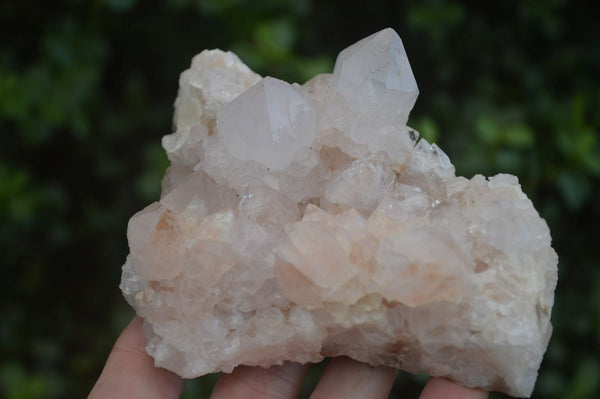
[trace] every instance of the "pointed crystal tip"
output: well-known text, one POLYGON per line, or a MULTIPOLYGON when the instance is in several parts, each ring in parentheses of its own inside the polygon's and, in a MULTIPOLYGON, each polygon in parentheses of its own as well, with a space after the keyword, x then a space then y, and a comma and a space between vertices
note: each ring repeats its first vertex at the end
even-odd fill
POLYGON ((317 134, 316 115, 313 105, 305 99, 298 88, 290 84, 275 78, 266 77, 234 100, 223 107, 218 114, 217 121, 218 128, 230 153, 241 160, 249 160, 258 162, 272 170, 282 170, 290 164, 299 149, 310 146, 317 134))
POLYGON ((401 39, 393 29, 387 28, 368 37, 343 50, 337 58, 334 70, 334 77, 336 84, 336 90, 348 98, 350 102, 358 101, 372 109, 378 108, 385 102, 390 103, 394 102, 398 111, 408 115, 414 104, 419 93, 417 84, 401 39))

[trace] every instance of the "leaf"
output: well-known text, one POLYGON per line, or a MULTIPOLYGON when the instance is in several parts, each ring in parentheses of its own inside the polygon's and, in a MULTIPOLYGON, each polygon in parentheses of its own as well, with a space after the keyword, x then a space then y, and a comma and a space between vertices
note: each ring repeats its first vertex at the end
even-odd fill
POLYGON ((296 34, 295 29, 290 20, 284 19, 280 19, 259 24, 254 34, 257 45, 263 55, 268 59, 280 59, 289 54, 296 39, 296 34))
POLYGON ((535 134, 528 125, 522 124, 518 124, 516 125, 512 125, 506 128, 504 132, 504 139, 507 144, 512 147, 518 149, 522 149, 531 148, 535 143, 535 134))
POLYGON ((490 117, 485 115, 480 115, 477 119, 475 123, 475 132, 480 141, 485 144, 493 146, 499 144, 501 140, 501 136, 499 127, 497 123, 490 117))
POLYGON ((557 182, 558 186, 567 205, 572 210, 579 210, 589 198, 591 193, 591 185, 588 179, 587 179, 581 174, 570 171, 563 171, 558 177, 557 182))
POLYGON ((588 358, 581 362, 578 366, 571 384, 571 388, 567 399, 596 399, 597 397, 595 394, 600 386, 600 365, 597 359, 592 358, 588 358))
POLYGON ((419 131, 420 136, 426 140, 430 143, 438 142, 439 138, 439 129, 436 122, 432 118, 428 117, 423 117, 417 120, 416 120, 414 124, 416 129, 419 131))
POLYGON ((112 11, 119 12, 125 12, 131 10, 135 5, 137 1, 138 0, 104 0, 104 4, 106 4, 112 11))

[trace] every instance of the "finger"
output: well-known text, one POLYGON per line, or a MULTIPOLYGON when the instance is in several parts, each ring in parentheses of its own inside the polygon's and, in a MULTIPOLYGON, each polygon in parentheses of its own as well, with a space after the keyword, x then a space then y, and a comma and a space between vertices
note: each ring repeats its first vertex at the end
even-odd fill
POLYGON ((333 398, 340 399, 363 398, 388 398, 396 376, 397 371, 393 369, 385 367, 375 367, 344 357, 339 357, 331 360, 324 373, 311 396, 311 399, 318 399, 333 398))
POLYGON ((290 399, 298 396, 302 387, 302 383, 308 367, 294 363, 287 362, 281 366, 273 366, 267 369, 259 367, 239 366, 230 374, 223 374, 219 379, 211 395, 211 399, 232 399, 245 398, 268 399, 290 399))
POLYGON ((488 397, 488 393, 478 390, 463 387, 449 380, 442 378, 430 378, 423 390, 420 399, 484 399, 488 397))
POLYGON ((146 353, 145 349, 146 341, 142 332, 142 320, 136 316, 125 329, 117 340, 109 356, 105 366, 88 399, 120 399, 143 398, 148 399, 179 398, 184 384, 181 378, 169 371, 155 367, 153 358, 146 353))

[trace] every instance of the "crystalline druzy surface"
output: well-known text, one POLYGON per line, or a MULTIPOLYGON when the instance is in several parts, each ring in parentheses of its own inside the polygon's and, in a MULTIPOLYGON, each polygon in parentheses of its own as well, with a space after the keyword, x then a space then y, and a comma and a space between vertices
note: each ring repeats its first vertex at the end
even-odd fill
POLYGON ((162 139, 171 163, 164 178, 162 198, 131 217, 128 229, 130 253, 124 266, 121 287, 128 301, 145 320, 147 350, 159 365, 188 378, 219 371, 231 372, 238 364, 268 366, 286 361, 317 362, 328 356, 345 355, 364 362, 450 378, 466 386, 505 392, 514 396, 530 396, 551 332, 550 316, 557 277, 557 259, 547 227, 521 189, 515 176, 457 178, 452 163, 439 147, 426 141, 405 124, 419 92, 401 41, 394 31, 386 28, 341 52, 333 74, 320 74, 302 86, 256 75, 231 53, 215 50, 201 52, 181 76, 175 114, 176 131, 162 139))

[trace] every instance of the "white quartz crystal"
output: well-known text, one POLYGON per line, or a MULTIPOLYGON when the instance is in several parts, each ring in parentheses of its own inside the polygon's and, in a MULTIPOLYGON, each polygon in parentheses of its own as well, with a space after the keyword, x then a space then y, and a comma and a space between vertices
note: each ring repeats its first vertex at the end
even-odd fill
POLYGON ((318 362, 327 356, 345 355, 364 362, 450 378, 466 386, 501 391, 517 397, 530 396, 551 332, 550 316, 557 277, 557 259, 547 227, 521 189, 515 176, 458 178, 448 156, 436 145, 427 142, 405 123, 419 92, 401 41, 392 29, 383 30, 343 50, 332 74, 319 75, 302 86, 256 75, 231 53, 215 50, 201 52, 181 76, 175 112, 175 132, 162 139, 171 164, 163 180, 161 199, 134 215, 127 226, 130 253, 124 266, 121 287, 126 298, 144 320, 148 351, 158 365, 189 378, 220 371, 231 372, 238 364, 266 366, 287 362, 318 362))
POLYGON ((418 95, 418 88, 402 43, 396 32, 388 28, 364 39, 339 53, 334 69, 332 87, 332 98, 327 107, 327 111, 336 126, 357 143, 369 143, 378 136, 377 130, 390 126, 397 127, 404 126, 418 95))
POLYGON ((217 122, 218 131, 223 138, 228 152, 237 159, 254 161, 265 166, 268 170, 282 170, 287 168, 300 150, 309 148, 316 135, 316 113, 312 104, 308 98, 304 98, 302 88, 270 77, 266 77, 235 99, 221 108, 218 113, 217 122))

